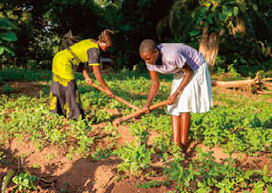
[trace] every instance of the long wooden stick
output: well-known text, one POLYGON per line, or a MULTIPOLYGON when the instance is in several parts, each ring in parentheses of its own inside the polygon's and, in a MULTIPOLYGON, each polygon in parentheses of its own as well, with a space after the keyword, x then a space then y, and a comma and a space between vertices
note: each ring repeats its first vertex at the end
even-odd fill
MULTIPOLYGON (((132 113, 120 118, 118 118, 113 121, 113 125, 115 126, 125 121, 138 116, 148 111, 148 110, 143 108, 137 111, 132 113)), ((149 110, 153 110, 165 105, 167 105, 169 101, 167 100, 160 102, 150 106, 149 110)))
MULTIPOLYGON (((127 101, 115 95, 114 96, 113 98, 125 104, 131 108, 133 108, 134 110, 138 110, 140 109, 127 101)), ((107 91, 103 88, 99 86, 94 83, 92 83, 91 86, 105 93, 107 93, 107 91)))

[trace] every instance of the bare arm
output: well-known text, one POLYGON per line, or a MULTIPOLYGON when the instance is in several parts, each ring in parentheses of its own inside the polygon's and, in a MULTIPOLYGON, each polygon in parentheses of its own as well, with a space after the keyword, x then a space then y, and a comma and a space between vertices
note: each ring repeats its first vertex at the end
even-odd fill
POLYGON ((169 105, 176 103, 176 102, 178 95, 179 95, 183 92, 184 88, 188 85, 194 73, 193 69, 189 66, 186 63, 182 69, 181 69, 184 73, 185 74, 179 86, 175 92, 171 95, 168 98, 169 101, 170 99, 169 105))
POLYGON ((181 83, 176 91, 176 92, 180 91, 178 92, 182 92, 186 86, 187 86, 191 79, 194 73, 193 69, 189 66, 186 63, 182 69, 181 69, 184 73, 185 74, 181 83))
POLYGON ((153 100, 155 97, 159 89, 160 83, 159 84, 159 79, 157 75, 157 72, 153 71, 150 71, 151 83, 151 85, 147 101, 144 107, 147 108, 151 105, 153 100))
POLYGON ((82 72, 83 75, 85 79, 90 78, 88 74, 88 72, 85 66, 84 65, 82 72))
POLYGON ((92 80, 89 76, 88 72, 84 64, 83 68, 82 73, 85 79, 86 83, 91 85, 93 81, 92 80))
POLYGON ((104 80, 99 68, 99 66, 93 66, 93 70, 95 77, 104 88, 108 91, 108 95, 112 97, 115 95, 113 93, 104 80))

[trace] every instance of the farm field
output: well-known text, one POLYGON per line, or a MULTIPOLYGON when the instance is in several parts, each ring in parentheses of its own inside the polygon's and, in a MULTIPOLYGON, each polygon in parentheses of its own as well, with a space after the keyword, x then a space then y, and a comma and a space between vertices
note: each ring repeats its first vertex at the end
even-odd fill
MULTIPOLYGON (((29 192, 86 192, 112 192, 117 193, 124 192, 128 193, 141 192, 234 192, 253 193, 272 192, 272 96, 268 94, 257 95, 242 91, 213 88, 213 98, 214 106, 210 112, 203 114, 192 114, 192 119, 187 154, 183 155, 178 148, 173 145, 171 140, 172 134, 170 118, 164 107, 137 118, 123 123, 116 127, 112 126, 111 122, 134 111, 115 100, 108 98, 105 94, 85 84, 82 76, 77 73, 77 81, 86 118, 76 122, 49 112, 47 107, 51 72, 25 71, 8 69, 3 73, 5 82, 0 86, 0 179, 2 187, 6 185, 6 192, 25 190, 29 192), (5 184, 9 172, 11 179, 5 184)), ((150 85, 150 79, 147 73, 128 72, 124 70, 122 73, 104 74, 105 80, 116 94, 136 106, 141 107, 145 104, 150 85)), ((171 76, 160 76, 161 84, 159 93, 155 99, 154 104, 166 99, 171 87, 171 76)))

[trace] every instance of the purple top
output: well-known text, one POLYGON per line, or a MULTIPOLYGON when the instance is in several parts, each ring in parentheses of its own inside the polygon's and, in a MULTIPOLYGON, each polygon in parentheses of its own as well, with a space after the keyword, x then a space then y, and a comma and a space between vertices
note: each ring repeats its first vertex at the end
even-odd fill
POLYGON ((195 72, 203 62, 204 61, 204 57, 195 49, 191 47, 181 43, 163 43, 159 45, 158 46, 158 50, 159 48, 161 54, 162 64, 154 64, 154 65, 146 63, 147 69, 150 71, 155 71, 159 72, 163 74, 182 74, 181 68, 185 65, 185 63, 191 67, 195 72))

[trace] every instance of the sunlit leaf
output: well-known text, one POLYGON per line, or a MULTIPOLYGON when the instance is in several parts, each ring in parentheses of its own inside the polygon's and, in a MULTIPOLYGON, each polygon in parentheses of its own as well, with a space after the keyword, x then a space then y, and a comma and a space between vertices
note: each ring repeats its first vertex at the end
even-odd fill
POLYGON ((15 55, 14 51, 7 47, 4 47, 5 51, 13 56, 15 55))
POLYGON ((0 55, 2 55, 3 54, 5 49, 3 48, 5 47, 0 46, 0 55))
POLYGON ((252 4, 253 10, 256 11, 258 10, 258 8, 256 4, 252 4))
POLYGON ((239 12, 239 9, 236 5, 233 9, 234 16, 237 16, 239 12))
POLYGON ((17 41, 17 37, 16 36, 13 32, 7 31, 5 32, 1 32, 0 34, 0 38, 5 40, 8 41, 17 41))
POLYGON ((200 34, 200 32, 198 31, 192 31, 191 33, 190 31, 190 36, 195 36, 200 34))
POLYGON ((267 189, 268 193, 272 193, 272 186, 267 185, 267 189))

